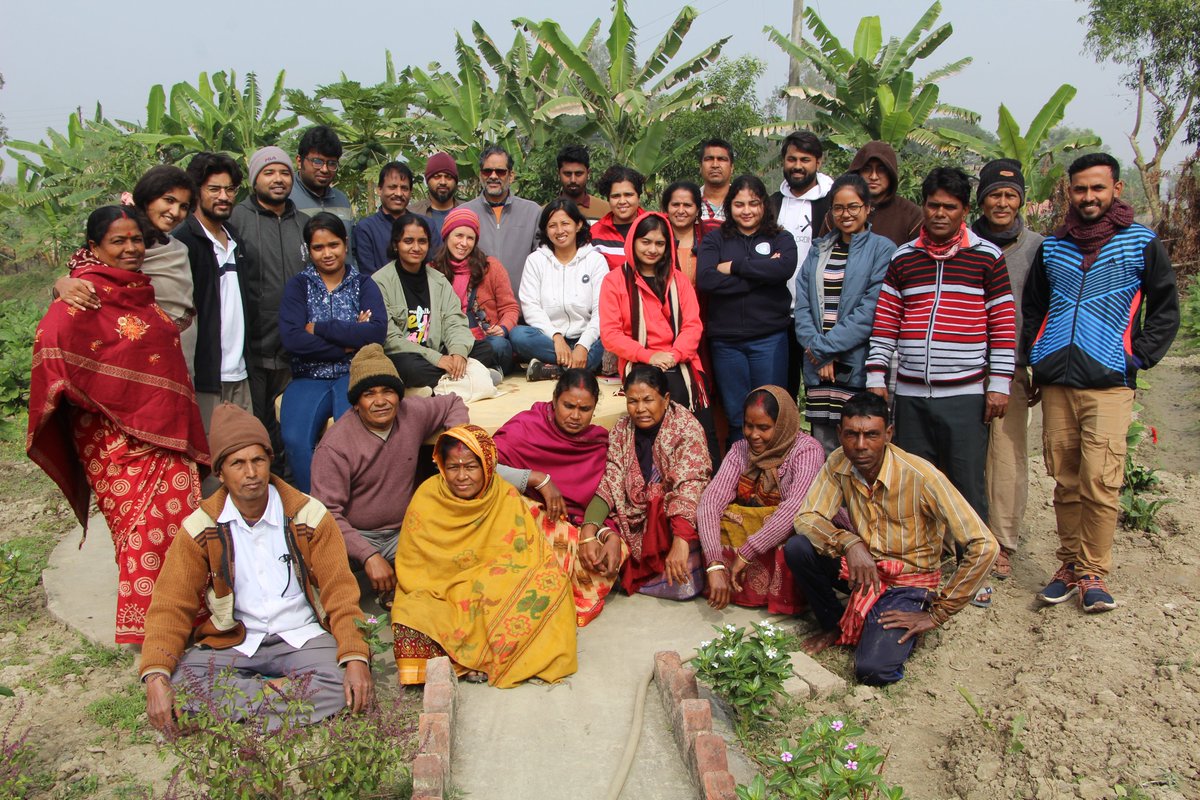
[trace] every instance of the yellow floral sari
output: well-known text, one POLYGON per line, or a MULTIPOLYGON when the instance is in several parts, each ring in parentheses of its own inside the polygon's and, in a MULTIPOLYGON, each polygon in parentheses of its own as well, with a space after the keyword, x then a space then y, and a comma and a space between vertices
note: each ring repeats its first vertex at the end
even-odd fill
POLYGON ((576 620, 571 584, 539 524, 516 489, 494 475, 496 459, 492 439, 479 427, 467 424, 442 433, 463 443, 479 458, 484 470, 484 489, 474 499, 462 500, 451 493, 439 456, 435 455, 440 473, 420 485, 407 510, 395 559, 397 582, 392 614, 399 679, 402 684, 424 683, 425 659, 446 653, 461 673, 471 671, 486 674, 490 684, 506 689, 534 677, 553 683, 576 671, 576 620))

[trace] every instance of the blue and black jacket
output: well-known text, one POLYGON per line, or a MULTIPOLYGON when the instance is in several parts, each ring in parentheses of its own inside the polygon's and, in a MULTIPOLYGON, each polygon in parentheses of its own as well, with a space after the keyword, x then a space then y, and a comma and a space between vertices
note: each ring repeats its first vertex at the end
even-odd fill
POLYGON ((1070 238, 1047 237, 1038 251, 1027 280, 1023 300, 1023 343, 1036 385, 1054 384, 1082 388, 1136 387, 1136 370, 1150 368, 1166 354, 1178 330, 1180 318, 1175 274, 1161 240, 1150 229, 1136 223, 1119 230, 1100 250, 1090 268, 1082 269, 1083 254, 1070 238))

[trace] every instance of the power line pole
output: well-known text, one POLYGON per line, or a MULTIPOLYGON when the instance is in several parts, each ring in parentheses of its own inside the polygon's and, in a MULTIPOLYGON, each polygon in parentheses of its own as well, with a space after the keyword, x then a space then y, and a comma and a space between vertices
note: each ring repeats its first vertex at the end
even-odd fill
MULTIPOLYGON (((791 39, 794 43, 799 43, 803 35, 803 24, 804 0, 793 0, 791 39)), ((788 86, 797 86, 800 82, 800 61, 792 56, 789 60, 788 86)), ((803 102, 801 98, 789 96, 787 102, 787 110, 786 119, 791 120, 798 119, 803 102)))

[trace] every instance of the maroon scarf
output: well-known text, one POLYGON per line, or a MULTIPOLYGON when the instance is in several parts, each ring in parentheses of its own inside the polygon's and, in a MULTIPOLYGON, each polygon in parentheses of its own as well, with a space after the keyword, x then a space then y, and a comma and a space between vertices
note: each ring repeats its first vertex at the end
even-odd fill
POLYGON ((1134 220, 1134 208, 1117 197, 1103 216, 1092 222, 1084 220, 1074 205, 1070 206, 1063 224, 1053 234, 1058 238, 1070 238, 1082 252, 1083 260, 1080 268, 1086 272, 1095 261, 1100 250, 1119 230, 1130 226, 1134 220))
POLYGON ((953 257, 959 250, 971 246, 967 226, 963 222, 957 235, 942 243, 935 242, 930 239, 924 226, 920 230, 916 247, 924 250, 934 259, 938 261, 944 261, 953 257))
POLYGON ((60 299, 53 302, 36 330, 31 377, 29 422, 26 441, 27 454, 58 484, 85 528, 90 491, 71 437, 67 404, 104 415, 129 436, 154 446, 177 452, 205 465, 209 461, 208 446, 174 322, 156 305, 154 291, 145 274, 102 264, 87 247, 78 250, 69 263, 72 276, 91 280, 102 303, 99 310, 77 311, 60 299))

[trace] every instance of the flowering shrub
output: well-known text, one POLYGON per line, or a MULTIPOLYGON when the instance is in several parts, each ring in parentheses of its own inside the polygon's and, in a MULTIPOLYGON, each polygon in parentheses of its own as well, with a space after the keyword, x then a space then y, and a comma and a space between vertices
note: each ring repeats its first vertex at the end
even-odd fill
POLYGON ((716 628, 718 636, 711 640, 702 642, 694 659, 697 675, 731 704, 744 722, 765 720, 776 695, 782 692, 782 683, 792 675, 790 658, 784 648, 789 636, 767 621, 753 624, 753 633, 747 634, 745 629, 729 625, 716 628))
POLYGON ((877 748, 861 743, 864 730, 839 718, 823 717, 807 727, 796 741, 779 740, 777 752, 768 755, 763 761, 771 770, 770 777, 757 776, 750 784, 737 787, 737 797, 741 800, 831 800, 836 797, 851 800, 901 800, 905 796, 902 787, 892 787, 883 781, 881 773, 886 758, 877 748))
MULTIPOLYGON (((15 710, 12 716, 0 729, 0 798, 26 798, 36 787, 37 782, 32 774, 36 753, 28 741, 29 730, 18 732, 14 730, 17 713, 15 710)), ((5 694, 11 695, 11 690, 5 694)))
POLYGON ((370 650, 372 656, 380 654, 391 650, 392 645, 382 639, 382 634, 389 626, 388 619, 381 619, 372 615, 368 615, 364 619, 355 619, 355 624, 363 635, 364 639, 370 650))

